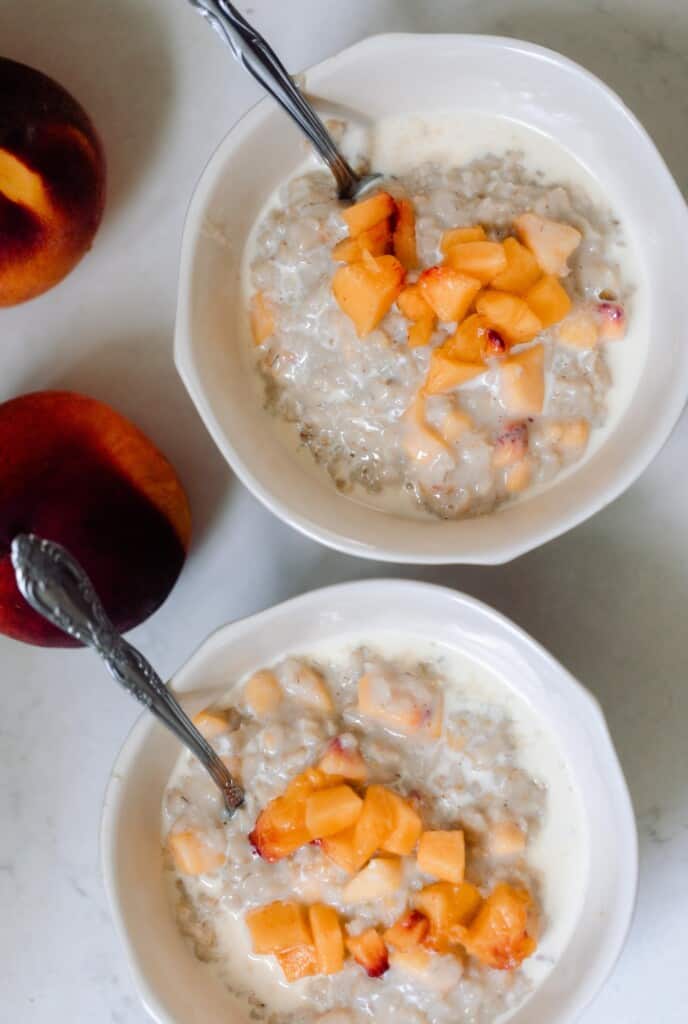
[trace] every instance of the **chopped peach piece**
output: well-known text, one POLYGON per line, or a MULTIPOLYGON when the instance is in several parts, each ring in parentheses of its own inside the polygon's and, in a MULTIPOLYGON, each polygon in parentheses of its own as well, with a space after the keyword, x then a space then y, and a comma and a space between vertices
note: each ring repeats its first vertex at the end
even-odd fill
POLYGON ((253 952, 262 955, 278 953, 290 948, 312 944, 312 937, 304 908, 297 903, 289 901, 277 901, 248 912, 245 920, 251 935, 253 952))
POLYGON ((568 294, 557 278, 551 275, 545 275, 523 295, 524 299, 540 320, 544 329, 563 320, 571 308, 571 300, 568 294))
POLYGON ((424 941, 431 947, 443 953, 455 940, 456 929, 468 924, 476 914, 482 902, 482 898, 476 887, 466 881, 457 886, 445 881, 441 881, 426 887, 414 896, 414 906, 426 916, 430 923, 430 932, 424 941))
POLYGON ((536 283, 542 273, 533 253, 516 239, 516 238, 510 237, 504 240, 503 245, 506 262, 506 268, 493 279, 491 283, 493 288, 498 290, 517 294, 521 294, 536 283))
POLYGON ((182 874, 193 875, 209 874, 215 872, 225 863, 226 859, 225 853, 205 843, 203 835, 194 830, 187 830, 172 834, 168 838, 168 845, 176 867, 182 874))
POLYGON ((496 331, 487 318, 479 314, 473 314, 462 321, 455 333, 443 344, 447 351, 453 358, 470 363, 479 363, 488 358, 504 355, 508 350, 508 345, 505 339, 496 331))
POLYGON ((500 883, 492 891, 469 926, 458 931, 461 942, 469 953, 489 967, 504 970, 514 969, 536 950, 536 941, 528 932, 528 916, 533 904, 530 895, 525 889, 517 889, 505 883, 500 883))
POLYGON ((334 709, 334 704, 325 680, 322 674, 316 669, 309 665, 300 663, 293 672, 283 677, 283 685, 288 694, 305 704, 322 712, 329 713, 334 709))
POLYGON ((389 193, 383 191, 354 204, 343 211, 342 216, 352 237, 356 237, 392 215, 396 209, 396 202, 389 193))
POLYGON ((415 321, 409 325, 407 333, 407 341, 410 348, 425 346, 430 343, 435 327, 435 317, 433 313, 428 317, 415 321))
POLYGON ((369 229, 360 233, 357 237, 344 239, 335 246, 332 251, 332 258, 336 261, 340 261, 348 263, 359 261, 363 258, 363 252, 367 251, 374 256, 382 255, 390 252, 392 244, 392 233, 388 220, 383 220, 369 229))
POLYGON ((359 337, 364 337, 377 327, 397 297, 403 286, 405 274, 404 268, 395 257, 388 255, 373 257, 365 250, 362 261, 341 266, 335 273, 332 282, 332 290, 336 300, 343 311, 353 322, 359 337))
POLYGON ((398 687, 381 675, 369 673, 360 677, 358 684, 358 711, 393 730, 408 735, 418 733, 429 738, 436 738, 441 732, 443 703, 441 691, 437 689, 427 690, 419 695, 416 691, 398 687))
POLYGON ((313 976, 319 972, 319 961, 316 949, 313 945, 304 945, 291 948, 275 954, 287 982, 292 983, 306 977, 313 976))
POLYGON ((429 931, 430 923, 427 917, 418 910, 407 910, 401 916, 384 934, 384 939, 388 946, 391 946, 398 950, 407 950, 422 943, 429 931))
POLYGON ((432 954, 422 947, 419 946, 408 949, 399 949, 392 952, 389 957, 390 964, 391 966, 413 974, 425 974, 430 968, 432 954))
POLYGON ((293 779, 283 795, 270 801, 259 815, 249 839, 262 858, 271 862, 284 858, 313 839, 306 825, 306 800, 314 791, 333 785, 333 777, 317 771, 317 769, 308 769, 293 779))
POLYGON ((488 848, 491 855, 498 858, 507 858, 522 853, 526 844, 526 835, 516 822, 506 820, 496 823, 490 830, 488 848))
POLYGON ((378 977, 385 973, 389 966, 388 952, 385 944, 379 933, 374 928, 370 928, 356 936, 348 935, 346 939, 347 947, 353 957, 366 971, 370 977, 378 977))
POLYGON ((440 321, 449 322, 459 321, 463 319, 481 288, 481 282, 475 278, 465 275, 449 266, 435 266, 423 271, 418 282, 424 297, 434 311, 440 321))
POLYGON ((283 695, 282 689, 275 675, 268 670, 260 670, 252 675, 245 685, 243 694, 245 703, 250 712, 257 717, 262 717, 275 711, 281 702, 283 695))
POLYGON ((344 941, 342 929, 337 912, 334 908, 321 904, 314 904, 309 909, 308 913, 311 930, 318 959, 319 973, 328 975, 337 973, 342 969, 344 960, 344 941))
POLYGON ((458 440, 467 432, 473 429, 474 424, 469 414, 459 409, 451 409, 446 415, 443 420, 440 429, 442 436, 447 443, 453 444, 458 440))
POLYGON ((596 346, 599 338, 599 327, 595 316, 591 310, 585 309, 578 309, 569 314, 559 325, 557 331, 558 340, 566 346, 582 349, 591 349, 596 346))
POLYGON ((271 304, 262 291, 256 291, 250 300, 250 316, 252 336, 256 346, 260 345, 274 334, 275 326, 274 312, 271 304))
POLYGON ((506 468, 504 483, 506 490, 509 494, 514 494, 521 493, 530 485, 532 477, 532 465, 529 459, 525 458, 506 468))
POLYGON ((508 423, 505 428, 500 432, 496 439, 492 459, 493 466, 500 468, 514 464, 523 458, 527 453, 529 440, 527 423, 523 422, 508 423))
POLYGON ((397 200, 396 221, 393 234, 393 253, 407 270, 414 269, 418 263, 415 228, 415 214, 411 202, 405 199, 397 200))
MULTIPOLYGON (((437 459, 448 453, 449 449, 438 432, 428 424, 425 415, 425 396, 419 392, 401 418, 404 424, 403 441, 404 449, 410 458, 421 464, 432 463, 437 459)), ((373 717, 381 718, 382 708, 377 713, 373 711, 373 717)), ((364 702, 367 696, 364 692, 364 702)))
POLYGON ((318 765, 319 770, 331 775, 337 775, 343 778, 355 781, 365 781, 368 775, 367 766, 360 752, 356 746, 339 737, 335 737, 329 744, 318 765))
POLYGON ((402 856, 409 855, 414 849, 422 831, 422 820, 410 803, 397 794, 388 791, 391 816, 391 830, 382 843, 382 849, 386 852, 397 854, 402 856))
POLYGON ((432 351, 428 373, 424 386, 425 393, 429 395, 446 393, 453 390, 479 375, 486 372, 487 367, 482 361, 478 363, 464 361, 453 358, 446 350, 445 343, 432 351))
POLYGON ((339 834, 324 838, 319 844, 322 852, 338 866, 351 875, 360 869, 365 861, 361 856, 357 849, 355 837, 355 827, 352 826, 339 834))
POLYGON ((626 333, 626 318, 625 311, 622 305, 618 303, 605 301, 600 303, 596 306, 595 312, 600 335, 603 340, 619 340, 624 338, 626 333))
POLYGON ((513 415, 526 416, 538 414, 543 410, 545 389, 544 370, 544 347, 538 344, 508 357, 500 365, 500 399, 503 406, 513 415))
POLYGON ((355 824, 360 815, 363 804, 362 800, 348 785, 341 785, 332 788, 318 791, 307 798, 305 813, 306 826, 313 839, 318 839, 339 833, 355 824))
POLYGON ((489 284, 492 279, 507 268, 507 259, 502 245, 498 242, 484 241, 472 241, 455 244, 448 249, 446 257, 446 263, 455 269, 480 281, 484 284, 489 284))
POLYGON ((529 211, 516 218, 514 224, 521 240, 533 253, 541 269, 547 274, 563 276, 568 272, 567 262, 572 253, 578 248, 582 239, 582 233, 570 225, 542 217, 529 211))
POLYGON ((382 899, 394 894, 399 888, 402 878, 402 869, 400 857, 378 857, 370 860, 368 864, 348 882, 342 893, 342 898, 345 903, 353 904, 382 899))
POLYGON ((456 245, 469 242, 482 241, 486 240, 486 234, 483 227, 479 225, 478 226, 466 227, 451 229, 444 232, 441 239, 440 246, 442 253, 446 255, 451 248, 456 245))
POLYGON ((504 292, 489 290, 480 294, 476 301, 476 310, 489 320, 493 327, 512 344, 516 345, 532 340, 542 328, 541 321, 521 297, 504 292))
POLYGON ((194 716, 193 723, 206 740, 210 740, 218 736, 227 731, 228 725, 227 712, 222 709, 206 708, 194 716))
POLYGON ((362 810, 354 828, 354 845, 358 862, 356 870, 366 864, 376 851, 382 848, 393 829, 396 821, 394 794, 382 785, 372 785, 366 790, 362 810))
POLYGON ((401 312, 410 320, 415 321, 423 319, 429 316, 434 316, 433 310, 424 298, 420 287, 416 283, 405 287, 399 294, 397 298, 397 304, 401 312))
POLYGON ((464 835, 462 830, 436 831, 425 831, 421 836, 418 844, 417 863, 419 870, 440 879, 457 885, 463 881, 465 866, 465 848, 464 835))
POLYGON ((567 422, 564 426, 563 433, 560 442, 560 448, 571 450, 584 448, 588 442, 590 430, 590 425, 585 419, 579 418, 567 422))

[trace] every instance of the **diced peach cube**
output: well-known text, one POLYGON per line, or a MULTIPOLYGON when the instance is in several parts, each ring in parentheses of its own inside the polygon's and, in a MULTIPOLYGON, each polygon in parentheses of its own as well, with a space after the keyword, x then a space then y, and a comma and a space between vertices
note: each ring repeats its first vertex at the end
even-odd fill
POLYGON ((368 775, 367 766, 352 737, 335 737, 329 744, 318 765, 319 770, 327 774, 336 775, 355 781, 365 781, 368 775))
POLYGON ((600 335, 603 340, 619 340, 624 338, 626 333, 626 317, 624 308, 621 304, 613 302, 603 301, 594 308, 600 335))
POLYGON ((478 364, 484 362, 484 354, 485 334, 490 325, 486 318, 474 313, 462 321, 455 332, 442 346, 451 358, 464 362, 478 364))
POLYGON ((506 490, 510 494, 514 494, 521 493, 530 485, 532 477, 532 467, 531 460, 524 458, 506 468, 504 481, 506 490))
POLYGON ((323 904, 315 904, 310 907, 308 912, 310 925, 318 960, 319 973, 328 975, 337 973, 342 969, 344 960, 344 941, 342 929, 337 912, 334 908, 323 904))
POLYGON ((304 945, 291 948, 275 954, 287 982, 291 983, 319 973, 319 962, 317 952, 314 945, 304 945))
POLYGON ((557 278, 552 275, 545 275, 523 295, 524 299, 540 320, 544 329, 563 320, 571 309, 571 300, 568 294, 557 278))
POLYGON ((350 263, 360 261, 363 257, 363 252, 367 251, 374 256, 382 255, 390 252, 392 245, 392 233, 388 220, 383 220, 369 229, 360 233, 357 237, 344 239, 335 246, 332 251, 332 258, 336 261, 350 263))
POLYGON ((537 415, 543 409, 545 390, 544 367, 544 347, 539 344, 515 354, 511 355, 500 364, 500 400, 505 409, 512 415, 523 416, 537 415))
POLYGON ((440 429, 441 435, 447 443, 452 444, 458 440, 467 432, 473 429, 474 425, 473 421, 468 413, 460 409, 450 409, 447 413, 442 422, 440 429))
POLYGON ((592 311, 584 308, 575 310, 566 317, 559 325, 557 331, 558 340, 566 346, 582 349, 592 349, 597 345, 600 333, 597 319, 592 311))
POLYGON ((333 777, 320 772, 316 769, 308 769, 291 781, 284 794, 270 801, 259 815, 249 839, 262 858, 271 862, 284 858, 311 841, 312 837, 306 823, 306 800, 314 791, 333 785, 333 777))
POLYGON ((464 361, 454 358, 446 348, 447 342, 432 351, 428 373, 423 388, 426 395, 443 394, 459 387, 468 381, 486 372, 487 367, 482 361, 477 363, 464 361))
POLYGON ((419 870, 440 879, 457 885, 463 881, 465 866, 465 849, 464 834, 462 830, 439 830, 424 832, 420 837, 417 854, 417 863, 419 870))
POLYGON ((335 272, 332 283, 333 294, 341 309, 353 322, 359 337, 364 337, 377 327, 397 297, 403 286, 405 274, 404 268, 395 257, 388 255, 373 257, 365 251, 360 262, 344 265, 335 272))
POLYGON ((502 242, 507 263, 506 268, 491 281, 493 289, 517 294, 521 294, 534 285, 541 275, 541 271, 536 259, 530 250, 524 246, 515 238, 509 237, 502 242))
POLYGON ((323 853, 338 866, 351 875, 359 870, 365 861, 357 849, 355 835, 355 827, 351 827, 336 835, 324 838, 319 844, 323 853))
POLYGON ((393 830, 396 821, 395 812, 395 795, 385 787, 380 785, 372 785, 366 790, 362 810, 354 828, 354 845, 359 863, 356 870, 366 864, 376 851, 384 846, 385 842, 393 830))
POLYGON ((176 867, 180 873, 194 876, 213 873, 223 866, 226 860, 225 853, 209 844, 205 839, 202 833, 190 829, 169 835, 167 842, 176 867))
POLYGON ((389 193, 382 191, 374 195, 354 204, 343 211, 342 216, 347 225, 351 236, 356 237, 392 215, 396 209, 396 202, 389 193))
POLYGON ((397 968, 405 972, 422 976, 428 972, 431 965, 432 954, 428 950, 420 946, 407 949, 401 949, 393 951, 389 957, 390 966, 397 968))
POLYGON ((523 299, 509 293, 490 290, 481 293, 476 300, 476 308, 507 341, 514 345, 521 344, 531 340, 541 331, 542 325, 540 320, 523 299))
POLYGON ((250 320, 253 339, 256 346, 260 345, 274 334, 276 324, 272 304, 262 291, 256 291, 250 300, 250 320))
POLYGON ((408 950, 422 943, 429 931, 430 923, 427 917, 418 910, 407 910, 401 916, 384 934, 384 939, 388 946, 391 946, 398 950, 408 950))
POLYGON ((431 464, 437 459, 447 454, 449 450, 443 439, 434 428, 429 425, 425 417, 425 397, 422 393, 417 395, 403 415, 402 419, 404 430, 402 435, 404 448, 409 458, 421 464, 431 464))
POLYGON ((323 676, 318 670, 307 664, 299 663, 293 670, 283 676, 283 685, 288 694, 308 706, 324 713, 330 713, 334 708, 334 704, 325 680, 323 676))
POLYGON ((414 849, 422 831, 422 820, 412 805, 397 794, 388 791, 391 816, 391 830, 382 843, 382 849, 386 852, 397 854, 403 856, 410 854, 414 849))
POLYGON ((418 282, 424 297, 435 313, 440 321, 449 322, 459 321, 463 319, 481 288, 481 282, 475 278, 463 274, 449 266, 433 266, 422 272, 418 282))
POLYGON ((374 928, 370 928, 358 935, 348 935, 346 939, 347 947, 353 957, 366 971, 370 977, 379 977, 387 971, 389 964, 387 947, 379 933, 374 928))
POLYGON ((336 834, 355 824, 361 812, 363 801, 348 785, 341 785, 332 788, 318 791, 309 796, 306 802, 305 819, 307 828, 313 840, 336 834))
POLYGON ((409 326, 407 332, 407 341, 410 348, 425 346, 430 343, 435 327, 435 318, 434 313, 428 317, 412 322, 409 326))
POLYGON ((493 465, 497 468, 501 468, 514 464, 524 458, 527 453, 529 440, 527 423, 523 422, 508 423, 505 428, 501 430, 495 441, 495 445, 492 458, 493 465))
POLYGON ((249 711, 258 718, 273 713, 280 705, 283 695, 282 689, 275 675, 268 670, 260 670, 252 675, 245 685, 243 694, 245 703, 249 711))
POLYGON ((502 970, 510 970, 517 967, 536 950, 536 940, 529 934, 528 919, 532 904, 532 900, 527 890, 515 888, 505 883, 500 883, 494 889, 482 906, 471 924, 463 930, 460 940, 469 953, 487 966, 502 970))
POLYGON ((305 910, 300 904, 289 901, 277 901, 248 912, 245 919, 251 936, 253 953, 263 955, 277 953, 295 947, 312 945, 312 937, 305 910))
POLYGON ((399 857, 378 857, 370 860, 368 864, 348 882, 342 893, 342 898, 345 903, 352 904, 362 903, 385 898, 393 894, 399 889, 402 878, 402 869, 399 857))
POLYGON ((228 727, 228 722, 227 713, 224 709, 206 708, 194 716, 193 723, 206 740, 210 740, 218 736, 227 731, 228 727))
POLYGON ((424 888, 414 896, 414 906, 426 916, 430 923, 430 930, 424 942, 432 948, 444 953, 455 940, 455 932, 470 922, 477 912, 482 902, 482 898, 476 887, 466 881, 457 886, 445 881, 440 881, 424 888))
POLYGON ((590 428, 589 422, 582 418, 577 418, 565 422, 563 425, 562 435, 559 442, 560 449, 566 452, 571 452, 575 450, 584 449, 588 443, 590 428))
POLYGON ((504 820, 493 825, 490 830, 488 842, 488 848, 491 855, 498 858, 508 858, 522 853, 526 844, 526 835, 516 822, 508 820, 504 820))
POLYGON ((410 200, 402 199, 397 201, 396 220, 393 235, 393 250, 396 257, 407 270, 414 269, 418 263, 415 227, 415 213, 410 200))
POLYGON ((434 316, 433 310, 424 298, 420 287, 416 283, 405 287, 399 294, 397 298, 397 304, 401 312, 410 320, 415 321, 423 319, 429 316, 434 316))
POLYGON ((446 263, 460 272, 477 279, 484 284, 488 284, 500 273, 506 269, 507 259, 502 245, 498 242, 484 241, 473 241, 454 244, 447 250, 446 263))
POLYGON ((441 690, 435 688, 422 690, 404 688, 401 684, 378 673, 367 673, 360 677, 358 684, 358 709, 360 713, 380 722, 388 728, 406 735, 420 734, 425 738, 435 738, 441 734, 443 703, 441 690))
POLYGON ((547 274, 563 276, 568 272, 568 259, 578 247, 582 239, 581 232, 570 225, 542 217, 529 211, 514 219, 514 224, 521 240, 533 253, 541 269, 547 274))
POLYGON ((454 245, 470 242, 486 240, 486 234, 482 226, 478 225, 476 226, 457 228, 448 230, 443 233, 440 244, 440 249, 445 256, 454 245))

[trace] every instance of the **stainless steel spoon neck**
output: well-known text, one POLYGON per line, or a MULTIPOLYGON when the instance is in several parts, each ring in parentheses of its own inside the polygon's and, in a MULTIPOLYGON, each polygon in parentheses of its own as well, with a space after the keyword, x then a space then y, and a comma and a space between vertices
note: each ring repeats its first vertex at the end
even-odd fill
POLYGON ((194 725, 144 656, 118 633, 108 616, 88 576, 76 560, 60 545, 30 534, 14 537, 11 547, 11 558, 19 590, 31 607, 56 627, 98 653, 115 679, 133 696, 156 715, 195 755, 205 767, 222 792, 227 813, 231 815, 243 803, 243 791, 233 778, 224 764, 194 725))
POLYGON ((339 197, 343 199, 353 199, 359 193, 363 179, 353 170, 340 151, 319 117, 300 91, 278 57, 268 43, 228 0, 188 0, 230 47, 235 57, 250 74, 273 96, 306 136, 329 168, 335 178, 339 197))

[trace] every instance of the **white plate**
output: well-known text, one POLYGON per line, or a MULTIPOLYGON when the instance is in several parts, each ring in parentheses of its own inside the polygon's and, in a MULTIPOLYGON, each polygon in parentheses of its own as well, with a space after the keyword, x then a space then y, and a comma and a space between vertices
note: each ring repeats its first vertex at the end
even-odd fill
POLYGON ((544 491, 491 515, 464 521, 422 521, 374 510, 339 496, 327 477, 308 472, 287 456, 259 402, 240 350, 245 334, 238 326, 246 316, 240 288, 240 265, 244 242, 265 200, 304 157, 303 139, 271 100, 260 102, 229 133, 205 169, 190 206, 183 239, 175 345, 175 362, 190 394, 216 444, 241 480, 269 509, 296 528, 327 545, 355 555, 398 562, 499 564, 527 551, 579 524, 623 492, 657 454, 678 418, 688 394, 688 295, 680 253, 688 254, 688 216, 683 199, 647 133, 612 91, 582 68, 554 52, 517 40, 480 36, 391 35, 372 37, 307 72, 308 89, 326 101, 344 104, 373 118, 406 112, 470 111, 512 118, 559 141, 595 176, 624 219, 647 289, 650 324, 642 382, 625 413, 601 447, 573 473, 544 491))
MULTIPOLYGON (((601 712, 595 701, 542 647, 504 617, 474 599, 440 587, 394 579, 345 584, 310 593, 217 631, 207 640, 171 682, 192 714, 246 673, 280 658, 285 652, 358 632, 374 637, 375 631, 393 631, 446 645, 482 661, 527 701, 555 741, 579 794, 588 843, 586 881, 579 915, 565 953, 530 1001, 510 1019, 511 1024, 571 1024, 601 986, 620 953, 630 923, 637 883, 637 835, 627 788, 601 712)), ((102 867, 111 910, 143 1002, 158 1024, 249 1024, 248 1019, 232 1011, 232 999, 220 982, 189 952, 177 929, 163 882, 160 829, 162 795, 180 748, 176 740, 147 714, 134 727, 115 764, 106 797, 101 832, 102 867)))

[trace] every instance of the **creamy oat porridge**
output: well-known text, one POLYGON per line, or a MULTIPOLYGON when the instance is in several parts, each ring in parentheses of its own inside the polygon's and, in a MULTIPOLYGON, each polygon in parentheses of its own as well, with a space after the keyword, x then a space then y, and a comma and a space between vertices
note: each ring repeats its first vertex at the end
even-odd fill
POLYGON ((330 175, 316 168, 289 180, 260 219, 247 252, 246 273, 256 365, 263 383, 265 406, 344 494, 380 507, 420 510, 448 519, 479 514, 553 480, 580 460, 608 422, 611 393, 624 389, 614 350, 636 316, 623 234, 610 207, 563 164, 539 169, 544 143, 529 152, 529 137, 516 134, 508 152, 493 133, 483 147, 441 157, 424 138, 397 125, 380 129, 373 151, 374 166, 400 168, 375 194, 350 208, 336 200, 330 175), (418 161, 399 160, 405 144, 418 161))
POLYGON ((247 802, 232 822, 223 823, 218 795, 197 762, 185 753, 180 759, 164 796, 162 830, 171 892, 179 924, 195 953, 246 1001, 248 1019, 279 1024, 359 1024, 402 1020, 411 1024, 488 1024, 511 1012, 540 983, 563 950, 576 914, 586 863, 575 794, 553 746, 522 703, 472 663, 435 646, 377 638, 373 644, 347 643, 289 657, 244 679, 196 719, 199 727, 247 788, 247 802))

